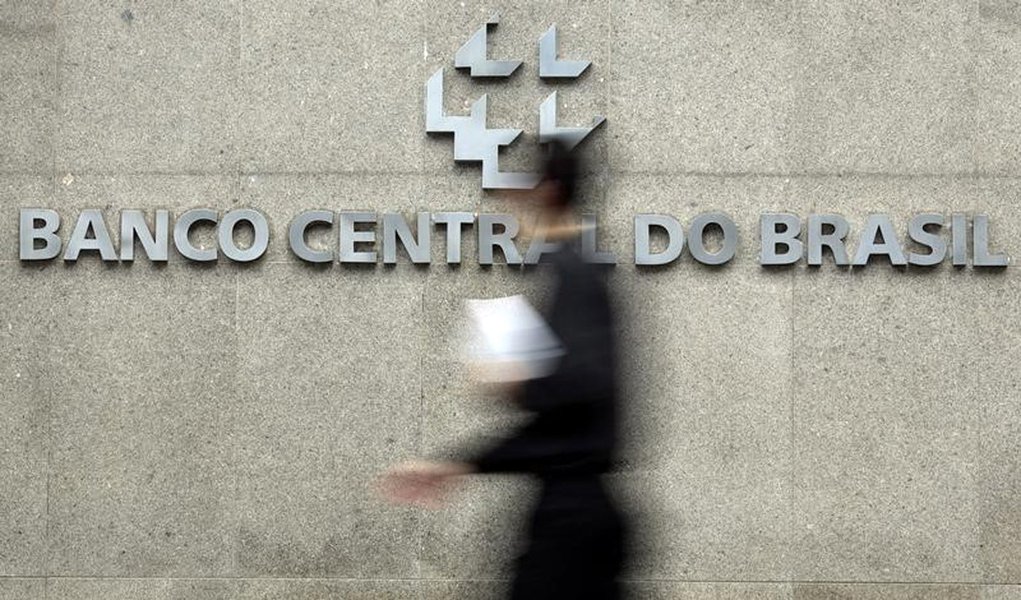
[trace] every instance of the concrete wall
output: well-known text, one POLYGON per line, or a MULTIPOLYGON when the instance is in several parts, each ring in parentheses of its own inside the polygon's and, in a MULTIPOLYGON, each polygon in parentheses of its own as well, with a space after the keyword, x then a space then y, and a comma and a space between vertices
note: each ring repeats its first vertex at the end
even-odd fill
POLYGON ((480 191, 478 168, 453 166, 451 139, 424 135, 423 82, 440 66, 447 67, 447 109, 454 113, 488 90, 491 125, 526 127, 527 139, 508 152, 507 167, 527 164, 538 104, 552 88, 536 78, 536 40, 551 22, 560 25, 563 54, 595 62, 583 80, 561 86, 561 122, 583 125, 596 113, 609 119, 585 147, 594 171, 585 191, 604 224, 603 240, 622 255, 612 277, 629 316, 623 327, 630 378, 628 472, 618 478, 621 495, 642 519, 630 586, 641 599, 1021 599, 1021 377, 1021 276, 1016 266, 1003 271, 895 269, 882 263, 851 272, 832 267, 767 270, 756 264, 755 222, 760 211, 839 212, 858 225, 871 212, 890 212, 901 228, 916 210, 986 212, 992 218, 993 245, 1021 257, 1021 7, 1017 0, 621 2, 372 2, 6 0, 0 11, 0 598, 212 599, 261 598, 490 598, 499 593, 516 532, 502 505, 527 496, 528 483, 511 479, 474 480, 450 509, 433 514, 385 506, 368 489, 374 474, 395 461, 444 448, 501 422, 466 384, 446 341, 461 297, 538 289, 536 273, 443 264, 438 235, 432 267, 309 268, 287 253, 283 235, 289 218, 302 209, 501 210, 500 200, 480 191), (121 208, 228 208, 256 206, 272 218, 274 249, 258 264, 200 267, 173 254, 168 265, 105 265, 96 258, 25 266, 17 260, 18 207, 55 207, 70 220, 83 208, 103 208, 112 220, 121 208), (687 256, 669 268, 640 271, 630 264, 631 217, 637 212, 667 212, 684 220, 711 208, 732 213, 745 234, 737 259, 722 269, 699 268, 687 256), (509 83, 478 83, 452 71, 453 53, 495 9, 504 19, 490 37, 491 55, 527 62, 509 83))

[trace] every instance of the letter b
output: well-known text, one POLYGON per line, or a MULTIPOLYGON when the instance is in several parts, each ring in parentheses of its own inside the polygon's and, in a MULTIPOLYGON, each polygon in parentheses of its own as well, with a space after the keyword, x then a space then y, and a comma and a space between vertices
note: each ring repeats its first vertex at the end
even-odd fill
POLYGON ((783 265, 796 263, 803 254, 803 243, 796 237, 800 234, 801 228, 800 219, 795 215, 788 213, 763 213, 760 217, 760 234, 761 244, 760 265, 783 265), (787 249, 783 252, 776 251, 782 245, 787 249))
POLYGON ((19 234, 20 242, 20 260, 48 260, 57 257, 61 250, 61 242, 56 233, 60 224, 59 214, 55 210, 23 208, 20 212, 19 234), (38 239, 44 241, 44 246, 37 249, 35 244, 38 239), (41 227, 36 227, 37 220, 42 222, 41 227))

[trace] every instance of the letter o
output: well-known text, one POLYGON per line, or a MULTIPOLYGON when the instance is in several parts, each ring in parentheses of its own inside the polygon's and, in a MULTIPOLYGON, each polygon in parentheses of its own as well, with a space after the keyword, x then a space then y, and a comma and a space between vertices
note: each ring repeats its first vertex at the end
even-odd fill
POLYGON ((268 248, 269 232, 267 220, 263 214, 253 209, 235 209, 225 214, 218 227, 217 233, 219 246, 227 258, 236 262, 249 262, 260 258, 268 248), (234 232, 237 224, 243 221, 250 223, 254 231, 254 239, 250 247, 243 249, 236 245, 234 239, 234 232))
POLYGON ((729 261, 735 256, 738 242, 738 230, 731 218, 722 212, 709 212, 697 216, 693 221, 689 230, 688 241, 689 251, 694 259, 703 264, 712 265, 720 265, 729 261), (705 228, 712 224, 718 225, 723 230, 723 246, 717 253, 710 253, 705 249, 703 236, 705 228))

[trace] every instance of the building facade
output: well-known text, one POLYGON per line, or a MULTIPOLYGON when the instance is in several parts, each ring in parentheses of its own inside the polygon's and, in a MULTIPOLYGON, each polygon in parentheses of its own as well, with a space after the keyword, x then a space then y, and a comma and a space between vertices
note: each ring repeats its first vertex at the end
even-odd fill
MULTIPOLYGON (((525 293, 541 304, 544 267, 479 263, 478 216, 511 212, 514 200, 482 187, 484 166, 456 162, 452 136, 427 134, 426 81, 444 68, 444 113, 467 117, 481 94, 488 94, 488 127, 524 130, 499 156, 503 171, 526 172, 537 154, 540 104, 555 90, 559 126, 584 126, 606 118, 578 147, 587 164, 583 209, 598 220, 597 248, 617 256, 608 273, 619 305, 626 413, 617 494, 635 519, 634 548, 626 584, 636 598, 757 599, 916 598, 1006 600, 1021 599, 1021 278, 1016 267, 973 267, 975 216, 987 216, 989 252, 1021 257, 1021 4, 1015 0, 865 1, 645 1, 369 2, 13 0, 0 4, 0 475, 0 599, 497 598, 504 587, 531 487, 526 479, 490 477, 470 480, 448 508, 433 513, 387 505, 373 490, 374 477, 394 462, 422 455, 444 456, 458 443, 488 436, 517 417, 465 380, 455 341, 463 298, 525 293), (848 222, 850 252, 871 215, 888 215, 905 252, 920 250, 908 235, 911 217, 929 212, 946 218, 939 235, 950 247, 953 214, 966 218, 968 266, 945 259, 928 268, 875 256, 866 266, 838 266, 827 251, 821 264, 761 265, 761 214, 790 212, 807 231, 810 215, 840 215, 848 222), (288 246, 293 217, 309 210, 401 214, 414 229, 416 212, 466 212, 460 265, 448 265, 444 230, 430 228, 429 264, 415 264, 403 248, 385 265, 379 224, 372 263, 307 262, 288 246), (210 223, 196 225, 188 237, 197 249, 217 249, 216 261, 190 261, 170 242, 167 261, 152 261, 136 243, 134 261, 122 260, 122 211, 139 210, 150 228, 164 209, 170 226, 193 208, 209 209, 220 223, 231 210, 250 208, 266 216, 267 251, 252 262, 230 260, 210 223), (686 250, 668 265, 635 265, 635 214, 671 215, 686 229, 701 214, 729 215, 739 235, 732 260, 705 266, 686 250), (524 62, 510 77, 479 79, 453 65, 459 48, 498 11, 500 24, 488 28, 488 57, 524 62), (61 252, 53 259, 21 260, 22 208, 56 211, 61 252), (103 216, 116 256, 85 249, 73 261, 63 258, 81 215, 92 208, 103 216), (539 40, 555 23, 561 58, 592 61, 582 76, 563 81, 539 77, 539 40)), ((339 218, 308 233, 308 245, 331 253, 340 249, 339 218)), ((241 225, 236 242, 246 248, 258 235, 241 225)), ((721 247, 714 228, 706 247, 721 247)))

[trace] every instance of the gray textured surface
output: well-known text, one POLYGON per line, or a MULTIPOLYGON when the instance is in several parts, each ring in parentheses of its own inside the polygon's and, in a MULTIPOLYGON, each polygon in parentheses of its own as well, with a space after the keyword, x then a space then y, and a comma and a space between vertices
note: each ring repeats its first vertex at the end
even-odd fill
POLYGON ((43 289, 55 281, 51 274, 36 271, 22 272, 20 265, 0 262, 0 342, 3 346, 4 359, 0 366, 0 449, 0 475, 4 492, 0 497, 0 513, 5 515, 0 531, 0 563, 5 575, 41 575, 46 573, 47 505, 47 461, 50 445, 50 399, 45 392, 45 370, 39 367, 45 357, 45 345, 52 335, 50 324, 53 315, 46 302, 48 294, 43 289))
POLYGON ((1016 175, 1021 165, 1021 106, 1016 100, 1021 78, 1021 64, 1012 58, 1021 46, 1021 4, 1008 0, 979 0, 978 5, 978 18, 973 36, 976 55, 977 109, 975 125, 980 143, 977 154, 978 167, 983 171, 1016 175))
POLYGON ((611 111, 608 132, 611 140, 610 165, 617 170, 648 172, 783 172, 791 170, 794 162, 789 140, 799 90, 806 84, 798 76, 803 34, 790 3, 744 3, 737 0, 717 3, 636 0, 611 4, 612 49, 609 78, 611 111))
POLYGON ((232 274, 221 270, 194 272, 176 267, 156 270, 151 267, 110 271, 99 265, 81 265, 51 275, 66 303, 54 329, 45 380, 52 406, 48 518, 50 573, 63 575, 210 576, 231 572, 236 531, 234 445, 238 405, 234 393, 238 380, 234 319, 236 291, 232 274))
POLYGON ((222 172, 232 170, 237 159, 239 52, 240 2, 186 2, 167 10, 108 1, 73 0, 61 3, 59 14, 62 45, 59 76, 60 89, 56 152, 58 170, 101 172, 222 172))
POLYGON ((979 511, 981 516, 982 578, 988 581, 1017 583, 1021 578, 1021 508, 1018 501, 1021 479, 1017 458, 1021 453, 1021 421, 1017 409, 1018 388, 1021 384, 1015 377, 1006 384, 996 383, 1006 373, 1011 373, 1019 358, 1021 333, 1015 300, 1021 292, 1021 284, 1016 277, 1005 280, 974 277, 973 285, 981 291, 966 322, 972 333, 970 341, 972 346, 980 349, 988 357, 976 363, 974 368, 958 385, 981 400, 977 416, 981 433, 979 444, 978 480, 980 485, 979 511), (1004 305, 1012 305, 1014 313, 1006 319, 990 322, 989 315, 1002 313, 1004 305))
POLYGON ((970 328, 960 319, 940 322, 936 316, 943 306, 965 307, 976 299, 973 291, 945 280, 960 273, 907 277, 886 267, 850 273, 823 273, 795 280, 794 303, 801 307, 793 325, 795 386, 792 414, 795 449, 795 506, 799 516, 795 535, 796 579, 814 580, 978 580, 980 569, 979 490, 974 472, 981 436, 978 420, 979 395, 958 385, 969 369, 969 363, 952 359, 957 340, 971 339, 970 328), (942 352, 918 350, 929 346, 936 334, 945 340, 942 352))
POLYGON ((497 600, 506 597, 507 586, 505 581, 428 581, 422 583, 422 598, 426 600, 456 600, 462 598, 470 598, 474 600, 497 600))
POLYGON ((4 82, 0 90, 0 172, 44 172, 52 169, 54 130, 56 119, 57 80, 56 76, 57 30, 53 8, 54 0, 23 0, 5 3, 0 8, 0 81, 4 82))
POLYGON ((930 584, 926 585, 910 584, 801 584, 794 587, 794 600, 880 600, 979 600, 982 596, 982 589, 976 586, 930 584))
POLYGON ((295 598, 314 600, 327 600, 335 598, 363 598, 367 600, 396 600, 415 597, 418 588, 414 582, 377 580, 373 581, 311 580, 302 581, 293 580, 268 580, 244 582, 239 588, 237 598, 264 600, 288 600, 295 598))
POLYGON ((346 2, 286 3, 265 0, 245 3, 240 75, 243 97, 239 131, 241 168, 246 172, 415 172, 421 168, 421 139, 424 126, 422 92, 426 76, 422 61, 421 16, 425 6, 417 2, 375 3, 346 2))
POLYGON ((731 582, 709 583, 693 583, 670 581, 632 583, 626 586, 630 597, 636 600, 694 599, 717 600, 792 600, 792 585, 784 583, 747 583, 731 582))
POLYGON ((624 334, 625 340, 643 340, 626 362, 632 375, 629 404, 632 471, 621 476, 622 492, 642 517, 636 536, 640 544, 634 568, 638 576, 697 580, 783 580, 790 575, 791 470, 792 454, 788 405, 791 394, 791 277, 782 272, 761 277, 752 268, 684 275, 680 270, 656 273, 618 273, 617 288, 626 291, 627 312, 634 316, 624 334), (740 339, 741 345, 720 346, 720 341, 740 339), (655 321, 641 315, 657 315, 655 321))
POLYGON ((581 126, 602 113, 609 122, 582 147, 593 175, 582 189, 621 263, 610 277, 622 302, 627 389, 625 472, 613 479, 616 493, 640 520, 629 588, 636 598, 791 599, 904 598, 1012 600, 1021 597, 1021 409, 1018 405, 1021 289, 1017 267, 990 274, 950 268, 896 270, 879 263, 851 273, 830 266, 764 271, 756 265, 759 212, 837 212, 850 219, 853 241, 868 213, 889 212, 900 231, 915 211, 988 213, 994 247, 1021 257, 1021 61, 1021 5, 1016 0, 761 2, 463 2, 184 2, 172 7, 141 3, 13 0, 0 6, 0 478, 0 598, 223 599, 227 598, 500 598, 531 489, 522 479, 485 478, 466 483, 455 505, 433 514, 381 504, 371 486, 381 468, 421 453, 450 454, 515 419, 463 381, 452 338, 462 297, 524 292, 540 300, 540 272, 476 266, 474 232, 465 229, 464 266, 447 268, 442 233, 432 235, 433 266, 320 267, 300 264, 284 247, 288 222, 299 210, 505 211, 514 203, 479 189, 479 167, 454 165, 451 138, 423 134, 423 83, 438 67, 446 67, 446 111, 462 115, 481 93, 490 93, 490 127, 522 127, 526 135, 502 156, 504 169, 526 169, 535 158, 538 105, 552 89, 560 90, 560 123, 581 126), (78 210, 101 208, 116 241, 119 210, 255 207, 270 218, 272 248, 257 265, 196 267, 171 252, 171 265, 104 265, 92 255, 72 265, 21 266, 17 261, 17 208, 58 207, 66 237, 78 210), (684 256, 676 265, 653 270, 633 268, 632 217, 637 212, 672 213, 685 224, 706 210, 727 210, 743 236, 734 264, 712 271, 684 256), (472 81, 452 68, 454 52, 497 9, 503 20, 490 36, 490 56, 526 61, 508 81, 472 81), (564 57, 594 61, 579 81, 549 85, 536 80, 538 36, 556 22, 564 57))
POLYGON ((854 171, 908 173, 969 173, 978 168, 975 153, 982 140, 977 130, 977 88, 986 84, 975 76, 975 51, 976 3, 971 0, 932 1, 889 3, 880 0, 849 3, 836 2, 802 4, 791 16, 803 38, 790 72, 799 81, 790 145, 795 154, 791 165, 810 172, 854 171))
POLYGON ((1021 597, 1021 585, 998 585, 994 586, 987 586, 983 587, 982 600, 1016 600, 1021 597))
POLYGON ((0 597, 4 600, 43 600, 46 596, 46 579, 42 578, 34 578, 30 579, 22 578, 4 578, 0 580, 0 597))
MULTIPOLYGON (((51 400, 47 388, 45 363, 55 321, 61 313, 53 287, 57 280, 52 270, 22 267, 16 262, 0 260, 0 343, 3 359, 0 363, 0 476, 4 493, 0 495, 0 513, 5 515, 0 531, 0 567, 5 575, 44 575, 47 571, 47 464, 51 446, 50 429, 51 400)), ((16 227, 16 205, 25 198, 35 198, 42 202, 48 197, 51 186, 46 176, 0 175, 0 220, 5 226, 16 227)), ((9 258, 17 257, 13 248, 9 258)))
POLYGON ((47 597, 65 600, 88 600, 101 598, 111 600, 234 600, 238 598, 241 587, 240 582, 228 580, 192 579, 172 579, 150 578, 141 579, 123 578, 100 578, 96 579, 74 578, 50 579, 47 586, 47 597))
POLYGON ((239 523, 236 534, 237 570, 246 575, 373 577, 414 577, 419 517, 414 511, 388 507, 372 493, 372 480, 384 467, 415 454, 419 436, 421 403, 418 374, 423 273, 403 268, 383 273, 363 269, 341 276, 310 272, 302 265, 266 265, 264 270, 238 276, 238 406, 237 493, 239 523), (365 311, 380 299, 385 299, 387 320, 366 318, 365 311))

